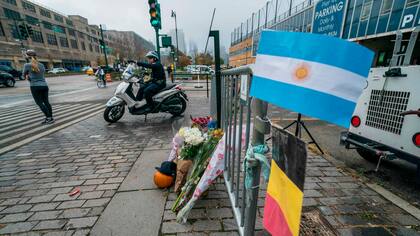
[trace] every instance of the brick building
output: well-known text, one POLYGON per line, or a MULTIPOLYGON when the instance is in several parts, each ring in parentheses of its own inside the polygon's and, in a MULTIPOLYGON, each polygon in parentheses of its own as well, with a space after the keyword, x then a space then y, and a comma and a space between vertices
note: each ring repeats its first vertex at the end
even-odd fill
MULTIPOLYGON (((90 25, 87 18, 76 15, 71 15, 67 16, 49 8, 27 0, 0 0, 0 64, 11 65, 20 69, 25 61, 22 55, 22 47, 36 50, 39 56, 39 60, 49 68, 54 67, 65 67, 71 69, 77 69, 83 66, 90 65, 94 66, 104 63, 104 54, 102 49, 99 44, 101 36, 99 26, 95 25, 90 25), (33 30, 33 35, 26 40, 21 40, 18 26, 23 24, 30 25, 33 30)), ((108 60, 110 65, 118 59, 127 59, 133 55, 140 55, 146 51, 153 49, 153 45, 133 32, 122 32, 114 31, 105 31, 104 38, 107 45, 109 54, 108 60), (130 39, 130 42, 125 41, 126 38, 130 39)))

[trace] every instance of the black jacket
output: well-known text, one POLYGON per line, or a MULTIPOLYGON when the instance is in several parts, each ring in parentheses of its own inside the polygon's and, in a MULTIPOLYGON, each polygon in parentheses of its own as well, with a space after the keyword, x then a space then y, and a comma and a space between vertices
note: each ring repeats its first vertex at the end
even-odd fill
POLYGON ((151 82, 161 85, 166 85, 166 77, 163 65, 159 62, 156 62, 152 64, 140 62, 137 62, 137 65, 142 67, 151 69, 152 71, 151 78, 152 78, 151 82))

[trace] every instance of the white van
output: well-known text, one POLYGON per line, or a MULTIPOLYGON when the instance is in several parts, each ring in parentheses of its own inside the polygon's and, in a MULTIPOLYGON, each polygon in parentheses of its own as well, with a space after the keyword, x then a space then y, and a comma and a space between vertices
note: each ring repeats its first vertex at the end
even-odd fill
POLYGON ((368 78, 368 84, 359 99, 352 118, 350 129, 346 132, 342 133, 340 141, 347 148, 356 148, 359 154, 364 158, 370 161, 377 163, 377 170, 382 159, 386 159, 390 160, 398 158, 408 161, 417 165, 417 180, 420 184, 420 65, 410 65, 410 64, 420 27, 417 27, 411 34, 410 40, 408 44, 402 44, 402 33, 398 31, 393 54, 389 68, 372 68, 368 78))

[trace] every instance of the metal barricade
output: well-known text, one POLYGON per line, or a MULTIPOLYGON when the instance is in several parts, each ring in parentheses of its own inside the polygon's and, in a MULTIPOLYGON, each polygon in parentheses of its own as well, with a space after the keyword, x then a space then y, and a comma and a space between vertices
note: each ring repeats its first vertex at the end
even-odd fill
POLYGON ((232 205, 233 210, 240 234, 248 236, 254 235, 257 210, 257 205, 260 177, 260 171, 261 167, 258 161, 247 162, 248 167, 252 169, 252 188, 246 192, 244 173, 242 166, 244 159, 244 154, 250 143, 254 146, 260 144, 264 144, 264 135, 269 133, 269 123, 266 117, 267 113, 267 103, 249 96, 249 90, 252 78, 252 69, 247 66, 222 71, 222 115, 222 126, 225 131, 226 136, 225 145, 225 164, 224 179, 232 205), (244 143, 242 145, 243 133, 245 132, 244 143), (250 137, 252 132, 252 140, 250 137))

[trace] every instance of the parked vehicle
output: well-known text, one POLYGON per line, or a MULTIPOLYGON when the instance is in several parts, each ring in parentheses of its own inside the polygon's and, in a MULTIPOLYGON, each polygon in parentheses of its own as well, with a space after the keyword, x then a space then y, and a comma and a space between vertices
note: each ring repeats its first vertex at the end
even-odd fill
POLYGON ((187 72, 188 72, 192 74, 214 74, 214 70, 209 66, 203 65, 190 65, 188 66, 187 67, 187 72))
POLYGON ((412 32, 408 45, 404 45, 401 32, 397 33, 394 51, 390 67, 372 68, 369 75, 367 85, 358 101, 356 108, 351 119, 351 125, 349 131, 341 134, 341 143, 347 148, 355 148, 362 157, 370 161, 377 163, 378 168, 382 159, 402 159, 417 165, 417 183, 420 183, 420 80, 420 65, 410 65, 416 41, 420 29, 419 27, 412 32))
POLYGON ((15 83, 15 79, 14 78, 11 74, 1 71, 0 72, 0 84, 1 84, 7 87, 14 87, 15 83))
POLYGON ((22 75, 22 72, 18 70, 17 70, 12 67, 5 65, 0 65, 0 71, 2 71, 10 74, 15 78, 20 79, 18 80, 22 80, 24 79, 22 75))
POLYGON ((84 72, 85 72, 90 69, 92 68, 89 66, 84 66, 86 67, 82 67, 81 71, 84 72))
POLYGON ((68 71, 67 69, 63 68, 52 68, 52 69, 48 71, 48 73, 55 74, 64 73, 68 71))
MULTIPOLYGON (((138 76, 134 74, 135 64, 130 64, 124 72, 122 76, 123 82, 120 83, 116 89, 113 97, 107 102, 105 111, 104 112, 104 119, 108 122, 112 123, 116 122, 123 117, 127 105, 129 112, 133 115, 148 115, 147 105, 144 99, 141 102, 136 99, 138 93, 141 87, 145 86, 144 82, 150 75, 143 71, 138 76)), ((156 113, 165 112, 177 116, 182 115, 186 110, 188 98, 184 91, 180 87, 179 85, 173 84, 168 84, 166 87, 153 97, 155 104, 155 109, 150 113, 156 113)))

